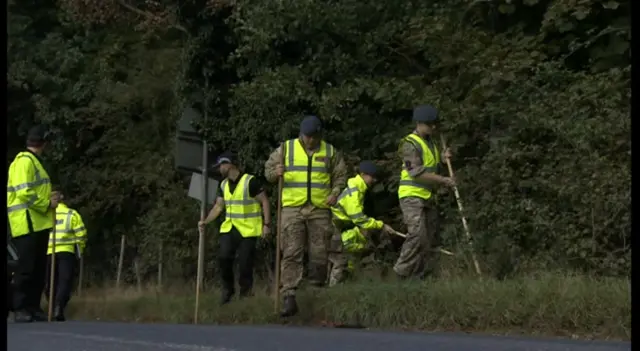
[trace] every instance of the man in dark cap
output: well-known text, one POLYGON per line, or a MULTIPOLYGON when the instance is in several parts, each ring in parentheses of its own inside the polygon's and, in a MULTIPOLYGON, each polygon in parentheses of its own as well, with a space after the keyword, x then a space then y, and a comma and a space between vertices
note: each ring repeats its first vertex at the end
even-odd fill
POLYGON ((235 292, 234 272, 234 264, 237 253, 239 268, 239 276, 240 298, 250 296, 253 284, 253 273, 256 250, 256 243, 258 238, 265 237, 270 234, 271 215, 269 200, 260 181, 253 176, 240 171, 235 156, 230 152, 225 152, 218 157, 215 167, 219 167, 220 172, 224 179, 221 183, 215 205, 205 219, 199 222, 199 226, 203 227, 214 220, 224 211, 225 219, 220 228, 219 242, 220 246, 218 255, 222 281, 222 290, 221 305, 230 302, 235 292))
POLYGON ((42 126, 37 126, 29 130, 27 137, 27 149, 17 155, 11 164, 8 173, 7 196, 7 207, 8 217, 13 243, 17 251, 18 259, 13 278, 13 307, 16 322, 44 321, 48 318, 39 305, 45 284, 48 240, 54 221, 54 210, 57 206, 59 201, 59 195, 51 190, 51 183, 49 175, 43 166, 40 158, 47 144, 47 130, 42 126))
POLYGON ((359 166, 359 174, 349 179, 346 187, 339 196, 336 204, 331 208, 333 216, 334 234, 331 241, 329 258, 332 264, 329 286, 333 286, 345 280, 351 257, 364 257, 371 247, 371 239, 377 236, 381 231, 387 234, 391 234, 395 231, 388 225, 364 214, 364 206, 365 194, 377 181, 377 167, 372 161, 362 161, 359 166))
POLYGON ((406 136, 400 143, 399 152, 403 165, 400 177, 398 192, 400 205, 408 232, 399 257, 393 269, 400 278, 416 277, 422 279, 434 271, 437 260, 437 253, 433 250, 438 234, 438 214, 433 193, 436 187, 442 185, 451 187, 455 184, 454 179, 439 175, 440 164, 442 159, 451 157, 451 153, 447 148, 441 156, 432 136, 437 127, 438 121, 438 112, 434 107, 427 105, 421 105, 414 108, 413 115, 413 121, 417 124, 414 132, 406 136))
POLYGON ((271 154, 265 165, 265 177, 270 182, 276 182, 279 177, 283 177, 282 205, 282 245, 281 290, 284 300, 282 316, 291 316, 297 313, 298 309, 295 297, 297 289, 303 277, 303 260, 305 248, 308 242, 309 254, 308 279, 313 286, 322 286, 326 282, 328 259, 328 247, 332 233, 331 214, 330 207, 335 204, 338 197, 347 180, 346 166, 342 156, 332 145, 322 140, 322 123, 317 116, 306 116, 301 123, 299 137, 286 141, 271 154))

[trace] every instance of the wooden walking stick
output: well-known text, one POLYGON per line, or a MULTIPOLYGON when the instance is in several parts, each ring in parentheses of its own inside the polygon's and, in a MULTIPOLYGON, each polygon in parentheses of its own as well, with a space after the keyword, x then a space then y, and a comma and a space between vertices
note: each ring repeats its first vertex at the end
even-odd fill
MULTIPOLYGON (((198 317, 200 297, 200 292, 202 288, 203 273, 204 259, 204 249, 203 251, 204 243, 205 231, 204 227, 198 227, 199 235, 199 246, 198 250, 197 273, 195 301, 194 324, 198 324, 198 317)), ((205 216, 201 216, 202 220, 206 218, 205 216)))
MULTIPOLYGON (((447 250, 440 248, 437 251, 443 254, 450 256, 454 256, 454 253, 451 252, 447 250)), ((394 230, 392 234, 404 238, 406 238, 406 234, 399 232, 394 230)))
MULTIPOLYGON (((467 240, 472 244, 472 238, 469 230, 467 221, 464 212, 462 203, 459 192, 457 186, 454 186, 454 192, 459 211, 464 229, 467 240)), ((481 275, 481 270, 477 259, 474 251, 472 246, 471 254, 475 269, 478 275, 481 275)), ((447 156, 446 162, 450 176, 454 178, 454 172, 449 158, 447 156)), ((446 143, 443 135, 440 135, 443 151, 446 150, 446 143)))
MULTIPOLYGON (((277 216, 276 241, 276 257, 275 268, 274 291, 274 308, 276 315, 279 311, 280 299, 280 279, 281 273, 280 265, 281 257, 281 242, 282 220, 282 200, 283 182, 284 174, 278 178, 277 216)), ((281 163, 284 168, 285 147, 283 142, 281 145, 281 150, 282 158, 281 163)))
POLYGON ((49 292, 48 315, 48 321, 51 322, 53 317, 54 293, 55 276, 56 250, 56 225, 57 227, 56 218, 56 210, 54 207, 53 212, 53 227, 51 233, 51 237, 53 238, 52 245, 52 249, 50 270, 50 274, 49 285, 50 283, 49 292))
POLYGON ((77 291, 78 296, 81 296, 82 292, 83 280, 83 268, 84 264, 83 260, 83 256, 81 254, 79 261, 79 273, 77 291))
POLYGON ((116 289, 119 289, 121 280, 121 276, 123 268, 124 256, 125 251, 126 239, 125 235, 122 235, 121 238, 120 249, 118 263, 116 281, 116 289))

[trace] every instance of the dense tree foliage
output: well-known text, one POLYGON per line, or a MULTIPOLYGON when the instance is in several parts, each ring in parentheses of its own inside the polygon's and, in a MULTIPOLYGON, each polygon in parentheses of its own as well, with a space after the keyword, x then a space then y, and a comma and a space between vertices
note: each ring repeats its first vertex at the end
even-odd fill
MULTIPOLYGON (((417 1, 281 1, 245 0, 236 2, 183 0, 139 1, 127 0, 38 2, 23 0, 9 3, 8 90, 10 159, 22 145, 26 128, 35 121, 50 124, 58 136, 48 156, 49 167, 71 195, 71 202, 84 216, 91 229, 88 262, 99 277, 111 276, 120 235, 127 235, 134 254, 151 266, 162 241, 169 271, 186 278, 195 273, 197 203, 185 196, 188 178, 173 169, 174 126, 184 106, 204 107, 194 96, 205 96, 211 121, 201 129, 213 146, 213 153, 229 148, 239 151, 247 171, 260 175, 269 151, 282 140, 295 135, 302 114, 317 113, 327 124, 327 139, 345 152, 351 165, 364 158, 377 160, 388 171, 384 183, 367 199, 370 211, 402 228, 395 192, 399 175, 395 153, 399 138, 411 131, 410 110, 417 103, 432 103, 443 112, 442 131, 455 152, 454 166, 476 244, 486 269, 500 276, 526 267, 575 269, 604 274, 628 274, 630 265, 630 10, 628 1, 583 0, 417 1)), ((454 198, 445 191, 439 200, 445 220, 442 242, 461 251, 465 247, 454 198)), ((215 236, 208 240, 209 275, 213 274, 215 236)))

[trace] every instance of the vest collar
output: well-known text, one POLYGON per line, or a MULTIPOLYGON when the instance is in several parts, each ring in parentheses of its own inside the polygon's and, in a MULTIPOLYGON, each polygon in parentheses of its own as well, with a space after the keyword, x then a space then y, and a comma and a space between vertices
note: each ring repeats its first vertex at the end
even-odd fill
POLYGON ((244 177, 245 173, 241 172, 239 172, 238 176, 235 181, 233 180, 229 177, 227 177, 227 180, 235 184, 239 183, 242 178, 244 177))
POLYGON ((302 148, 306 151, 309 151, 316 152, 320 150, 322 146, 323 140, 320 140, 320 141, 317 146, 317 147, 311 150, 309 150, 305 147, 301 137, 300 135, 297 139, 297 140, 302 148))
POLYGON ((35 157, 41 164, 42 162, 42 161, 38 155, 30 150, 28 149, 26 149, 22 152, 28 153, 35 157))
POLYGON ((427 141, 431 141, 431 136, 427 136, 426 138, 421 137, 415 129, 413 132, 413 134, 414 134, 426 142, 427 141))

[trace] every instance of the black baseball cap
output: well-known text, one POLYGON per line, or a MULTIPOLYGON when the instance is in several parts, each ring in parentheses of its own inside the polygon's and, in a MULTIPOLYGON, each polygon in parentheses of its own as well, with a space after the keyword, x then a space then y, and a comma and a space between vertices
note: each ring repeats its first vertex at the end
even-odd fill
POLYGON ((376 165, 376 164, 371 161, 367 160, 363 161, 359 164, 359 170, 361 173, 369 175, 375 178, 376 177, 378 173, 378 169, 376 165))
POLYGON ((30 128, 27 134, 27 141, 30 142, 40 143, 44 142, 49 141, 50 137, 50 133, 48 129, 43 125, 37 125, 31 128, 30 128))
POLYGON ((322 131, 322 122, 317 116, 313 115, 309 115, 304 118, 301 123, 300 127, 300 131, 303 135, 310 136, 319 135, 322 131))
POLYGON ((237 165, 236 160, 237 162, 236 156, 230 151, 226 151, 222 153, 217 157, 216 162, 212 167, 218 167, 222 164, 227 163, 237 165))
POLYGON ((421 105, 414 108, 413 113, 413 121, 415 122, 429 124, 433 124, 437 123, 439 119, 439 115, 438 111, 435 107, 428 105, 421 105))

